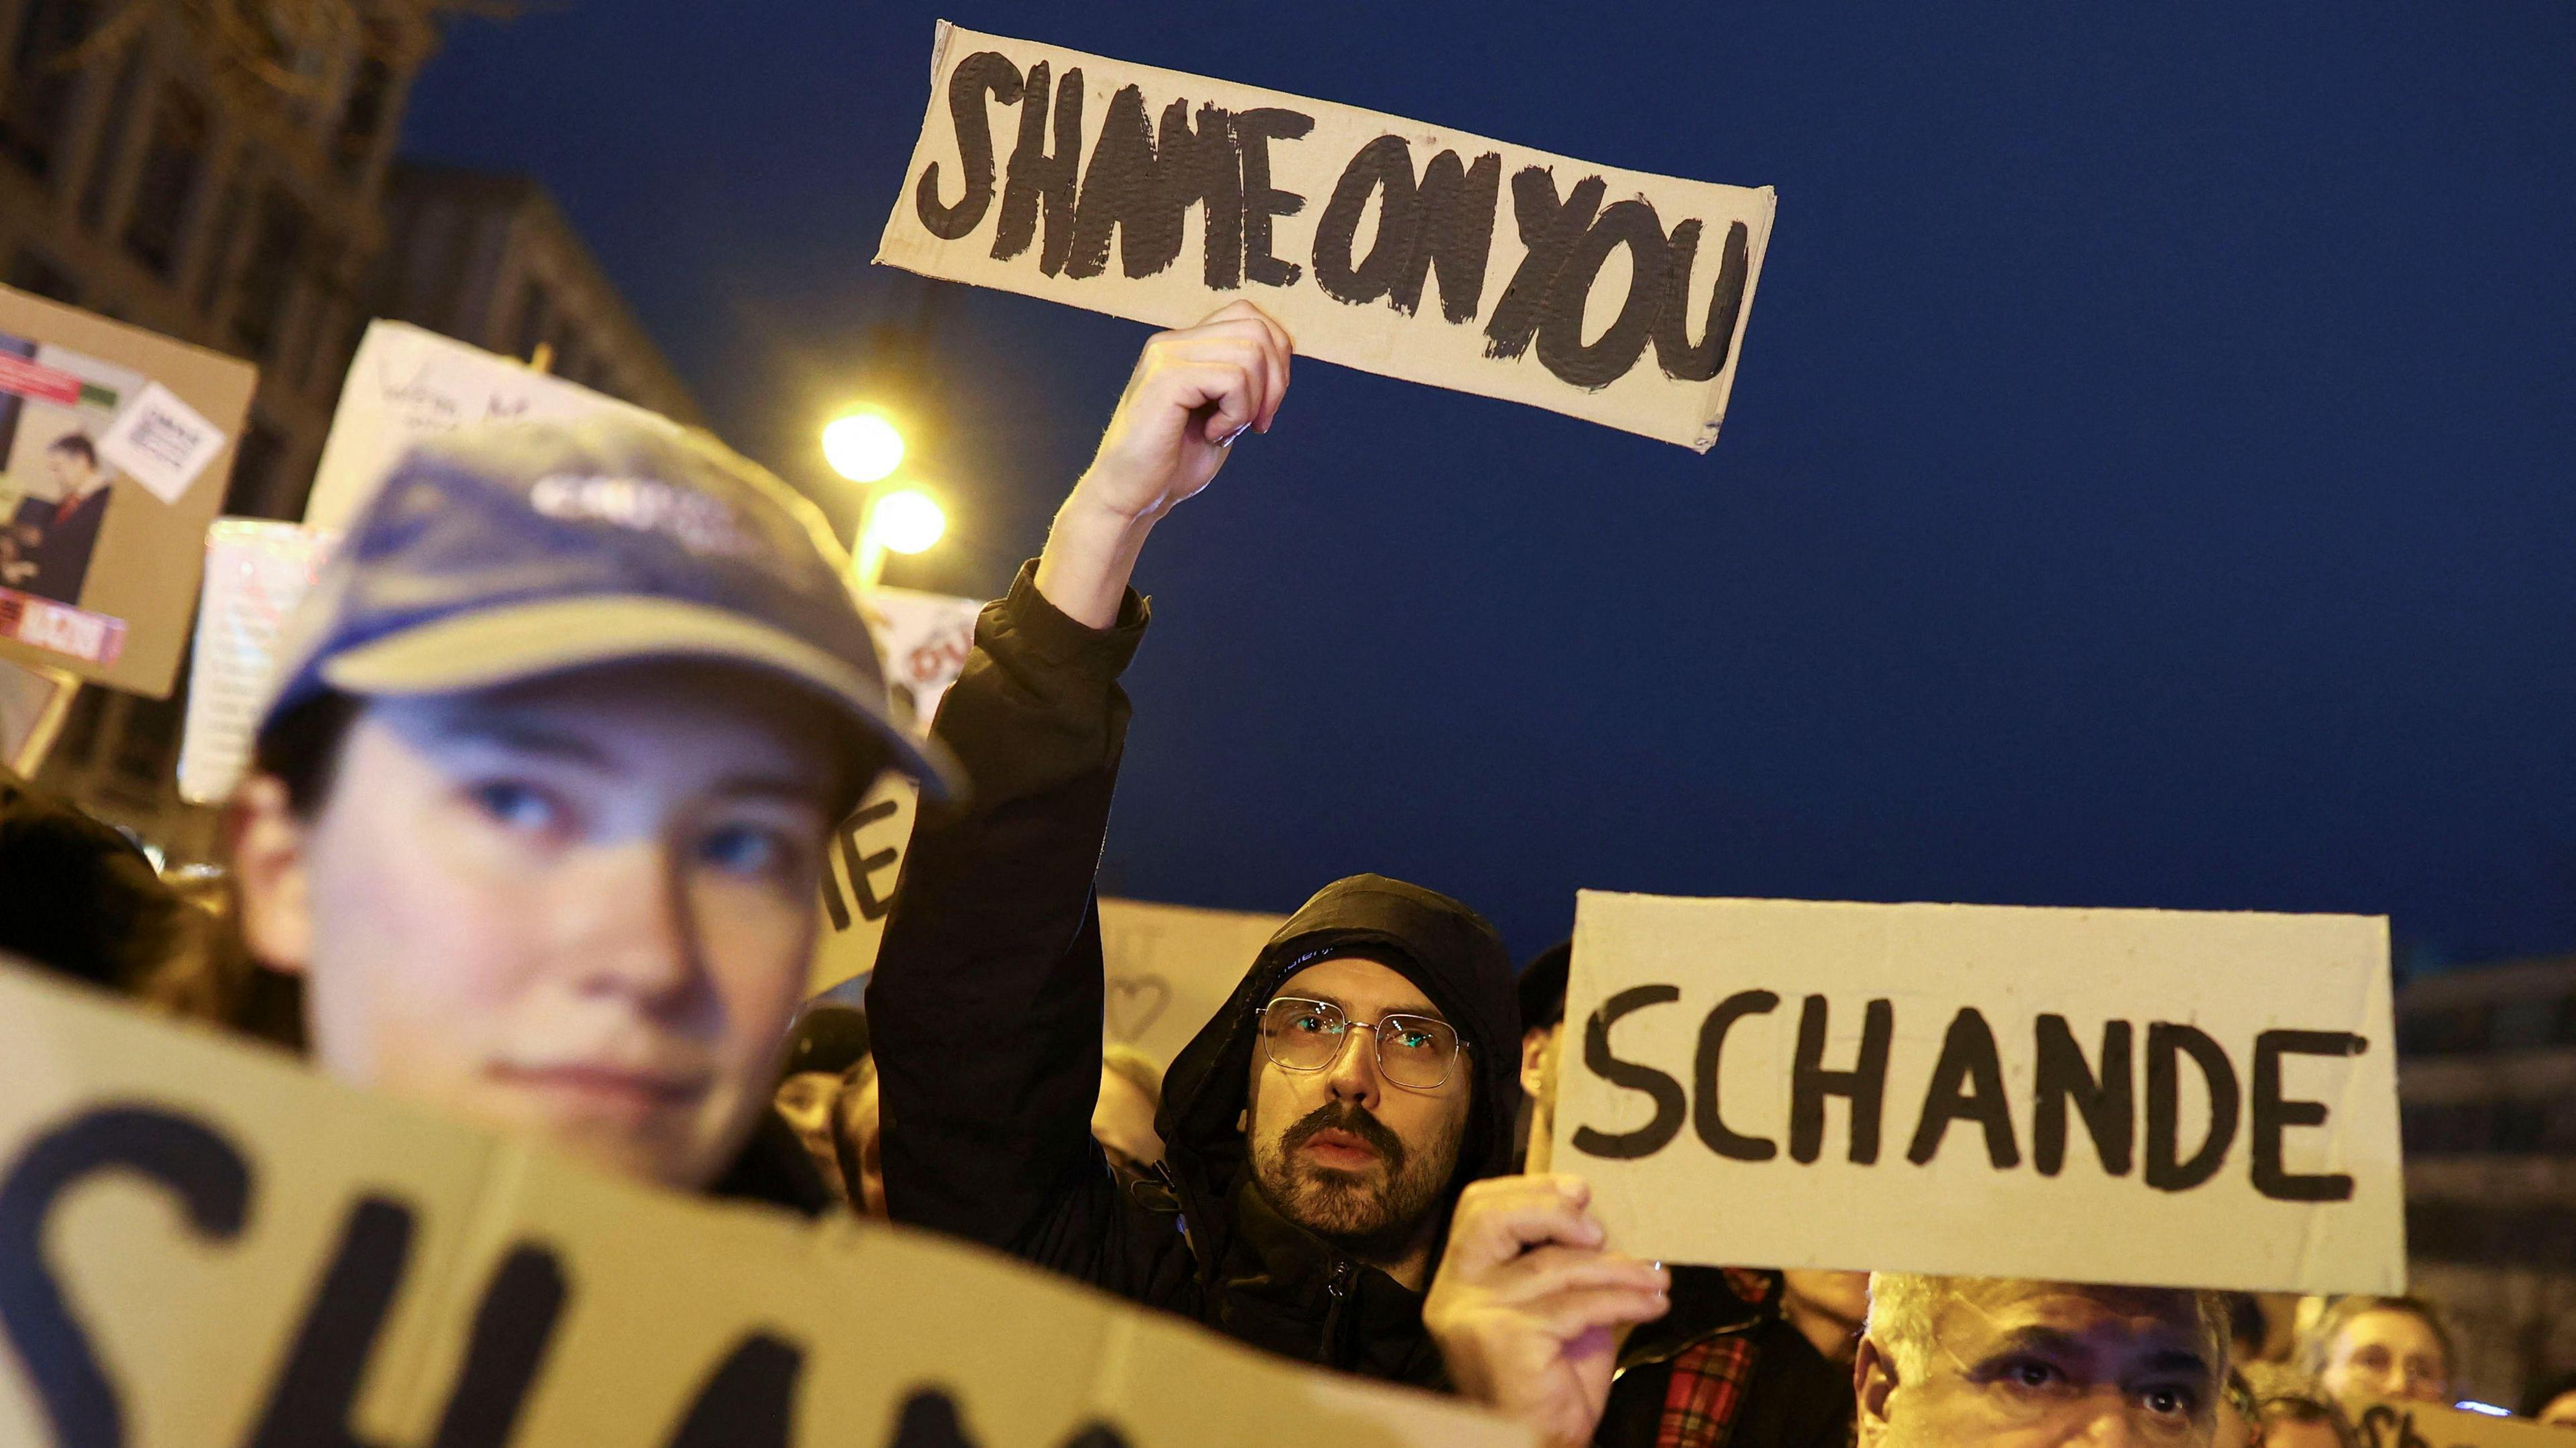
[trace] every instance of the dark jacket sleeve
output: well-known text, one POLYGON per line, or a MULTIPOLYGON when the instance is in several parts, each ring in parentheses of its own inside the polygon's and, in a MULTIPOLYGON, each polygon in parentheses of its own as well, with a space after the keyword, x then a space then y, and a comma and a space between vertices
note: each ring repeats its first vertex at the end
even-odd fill
POLYGON ((978 620, 975 648, 941 706, 934 732, 965 768, 974 791, 963 812, 925 812, 912 842, 868 994, 873 1049, 881 1079, 882 1157, 891 1216, 1080 1272, 1083 1243, 1067 1240, 1068 1218, 1106 1222, 1116 1210, 1110 1178, 1089 1133, 1100 1077, 1103 970, 1093 886, 1130 708, 1117 680, 1147 625, 1147 608, 1131 591, 1112 630, 1094 631, 1057 611, 1036 591, 1032 564, 978 620))

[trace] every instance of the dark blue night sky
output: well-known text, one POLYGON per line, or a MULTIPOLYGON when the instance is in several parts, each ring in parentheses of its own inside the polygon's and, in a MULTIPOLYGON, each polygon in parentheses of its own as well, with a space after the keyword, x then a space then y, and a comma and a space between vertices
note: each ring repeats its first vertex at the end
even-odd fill
MULTIPOLYGON (((1314 364, 1301 368, 1275 434, 1248 441, 1214 488, 1157 531, 1141 575, 1159 620, 1128 682, 1139 706, 1103 879, 1120 894, 1281 911, 1336 874, 1379 869, 1456 893, 1493 916, 1524 956, 1568 928, 1577 886, 1698 894, 2390 913, 2408 955, 2425 962, 2576 947, 2576 12, 2557 0, 2362 13, 2346 7, 1537 5, 1469 4, 1243 6, 990 4, 947 12, 963 25, 1373 108, 1619 166, 1779 190, 1780 209, 1723 438, 1707 457, 1537 411, 1314 364)), ((925 105, 934 6, 583 0, 503 25, 462 24, 417 91, 407 139, 414 155, 534 175, 550 187, 731 440, 821 494, 832 491, 811 438, 828 408, 884 379, 930 288, 869 263, 925 105)), ((945 411, 920 463, 952 498, 952 541, 893 582, 997 592, 1086 458, 1147 329, 1022 298, 945 288, 917 371, 945 411)))

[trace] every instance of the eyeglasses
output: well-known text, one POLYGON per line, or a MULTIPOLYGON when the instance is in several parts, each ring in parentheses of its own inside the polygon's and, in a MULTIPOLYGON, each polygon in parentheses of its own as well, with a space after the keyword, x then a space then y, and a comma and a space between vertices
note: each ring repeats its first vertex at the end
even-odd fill
POLYGON ((1373 1033, 1375 1067, 1390 1083, 1420 1091, 1443 1086, 1460 1053, 1467 1048, 1453 1027, 1437 1018, 1412 1014, 1388 1014, 1375 1023, 1351 1021, 1341 1007, 1331 1002, 1285 996, 1274 999, 1258 1011, 1260 1034, 1268 1059, 1286 1071, 1311 1072, 1327 1069, 1339 1058, 1347 1034, 1354 1026, 1373 1033))

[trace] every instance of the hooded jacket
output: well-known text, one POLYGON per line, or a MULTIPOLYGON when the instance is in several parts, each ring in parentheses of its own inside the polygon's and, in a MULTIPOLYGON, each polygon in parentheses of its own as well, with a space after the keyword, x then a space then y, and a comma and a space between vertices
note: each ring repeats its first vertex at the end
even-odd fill
POLYGON ((1131 594, 1114 629, 1091 631, 1047 605, 1028 570, 979 620, 975 650, 942 705, 936 732, 966 768, 975 789, 970 809, 923 817, 867 995, 884 1113, 881 1152, 894 1219, 963 1236, 1295 1360, 1427 1387, 1444 1382, 1440 1359, 1420 1321, 1421 1296, 1279 1215, 1252 1185, 1241 1127, 1257 1042, 1253 1013, 1288 975, 1320 959, 1360 954, 1409 978, 1460 1032, 1473 1080, 1469 1119, 1442 1219, 1467 1181, 1509 1171, 1519 1095, 1516 1012, 1508 957, 1494 929, 1468 908, 1430 890, 1371 875, 1336 882, 1302 907, 1254 960, 1234 994, 1169 1067, 1158 1123, 1167 1151, 1157 1180, 1119 1179, 1089 1134, 1100 1074, 1104 973, 1093 884, 1129 710, 1116 681, 1148 621, 1144 603, 1131 594))

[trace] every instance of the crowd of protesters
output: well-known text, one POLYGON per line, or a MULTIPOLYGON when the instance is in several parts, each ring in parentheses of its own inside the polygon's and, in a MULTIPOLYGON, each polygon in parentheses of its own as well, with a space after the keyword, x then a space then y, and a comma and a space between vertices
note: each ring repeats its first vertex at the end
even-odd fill
MULTIPOLYGON (((1129 581, 1155 524, 1212 480, 1244 432, 1269 430, 1290 386, 1289 338, 1240 303, 1148 343, 1092 463, 1057 514, 1045 549, 990 608, 926 744, 897 719, 839 552, 812 506, 708 440, 599 421, 474 432, 413 452, 385 479, 293 624, 250 774, 226 814, 229 885, 175 889, 117 834, 13 778, 0 785, 0 949, 305 1053, 316 1069, 669 1186, 908 1223, 961 1237, 1302 1363, 1463 1395, 1530 1422, 1559 1445, 1784 1445, 2121 1442, 2348 1445, 2370 1400, 2450 1401, 2457 1354, 2438 1311, 2412 1299, 2313 1302, 2295 1330, 2256 1301, 2188 1290, 1659 1264, 1621 1253, 1591 1211, 1586 1184, 1547 1161, 1569 954, 1561 945, 1516 972, 1495 929, 1467 905, 1419 885, 1363 873, 1320 885, 1168 1068, 1103 1040, 1104 966, 1094 887, 1131 707, 1119 680, 1151 620, 1129 581), (802 1003, 830 830, 885 769, 917 779, 927 800, 865 999, 802 1003)), ((2576 1426, 2574 1383, 2536 1396, 2530 1415, 2576 1426)))

